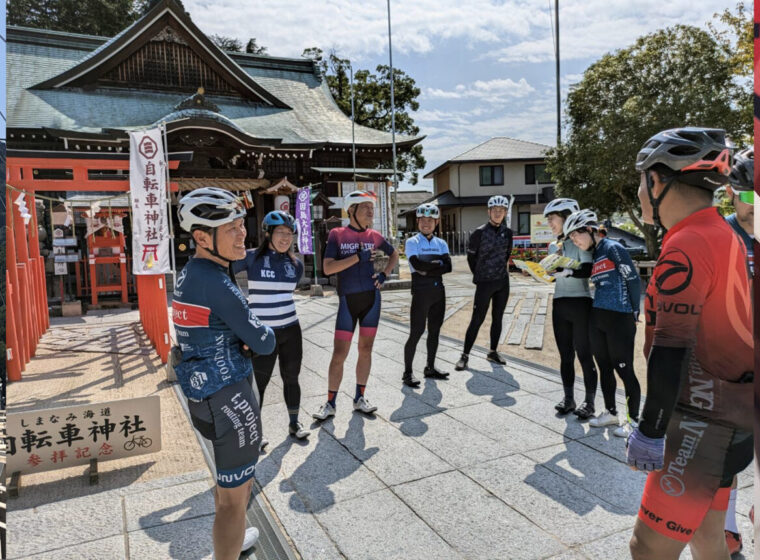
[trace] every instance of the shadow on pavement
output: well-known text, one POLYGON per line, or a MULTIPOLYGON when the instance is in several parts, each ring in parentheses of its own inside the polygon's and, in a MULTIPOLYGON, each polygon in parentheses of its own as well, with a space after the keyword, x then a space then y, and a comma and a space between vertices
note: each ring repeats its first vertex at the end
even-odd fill
POLYGON ((335 504, 335 494, 329 487, 354 474, 367 461, 379 451, 379 447, 365 448, 364 425, 365 420, 373 421, 375 417, 370 417, 357 413, 353 413, 345 435, 341 440, 335 437, 326 429, 330 426, 334 432, 334 417, 322 422, 322 429, 316 430, 318 440, 315 448, 302 464, 298 466, 290 477, 282 480, 280 484, 280 492, 284 494, 294 490, 296 495, 291 496, 289 504, 291 510, 301 513, 319 513, 335 504))
POLYGON ((131 486, 136 481, 148 470, 155 465, 155 460, 140 464, 122 468, 116 471, 100 472, 98 485, 89 485, 88 466, 71 467, 72 475, 65 478, 66 484, 61 484, 60 480, 40 484, 21 487, 19 497, 10 499, 7 505, 9 511, 16 509, 28 509, 65 500, 95 495, 108 491, 131 486))
MULTIPOLYGON (((440 408, 434 415, 445 410, 438 407, 442 399, 442 394, 437 385, 438 380, 422 378, 422 394, 409 387, 403 385, 402 392, 404 395, 404 399, 400 407, 393 412, 388 419, 392 422, 399 422, 399 428, 401 432, 410 437, 418 437, 423 435, 427 432, 428 427, 424 420, 429 414, 408 417, 405 413, 411 408, 412 410, 420 400, 433 407, 440 408)), ((444 383, 447 381, 440 381, 444 383)))
MULTIPOLYGON (((203 531, 202 535, 196 530, 189 529, 192 536, 189 540, 188 529, 180 531, 175 523, 212 515, 208 510, 208 503, 210 499, 213 504, 213 488, 190 497, 181 503, 161 509, 139 518, 139 530, 142 530, 148 538, 156 542, 164 542, 169 543, 169 558, 187 560, 200 560, 208 558, 213 550, 213 543, 210 532, 203 531), (183 512, 178 518, 171 515, 179 512, 183 512), (171 518, 165 522, 161 521, 167 517, 171 518)), ((210 519, 207 524, 212 524, 210 519)))
POLYGON ((467 389, 471 394, 479 396, 491 396, 491 402, 496 404, 501 407, 506 407, 514 405, 517 401, 509 394, 520 390, 519 384, 508 371, 501 366, 494 365, 492 371, 478 370, 471 368, 467 370, 471 375, 466 384, 467 389))
MULTIPOLYGON (((580 516, 587 514, 597 506, 601 507, 606 511, 618 514, 633 515, 638 514, 639 502, 617 503, 612 501, 620 496, 609 495, 606 499, 588 489, 588 482, 593 480, 598 487, 598 492, 604 492, 604 481, 600 479, 599 466, 590 461, 588 455, 588 448, 584 445, 567 445, 578 443, 571 440, 569 436, 571 424, 579 422, 574 415, 570 414, 563 417, 568 427, 565 431, 565 449, 544 462, 536 464, 534 473, 525 478, 525 483, 533 487, 580 516), (566 493, 554 491, 553 485, 547 485, 543 470, 545 469, 559 475, 575 486, 586 491, 592 500, 578 500, 566 493)), ((624 476, 617 476, 610 472, 609 479, 613 486, 619 484, 621 488, 629 484, 624 476)), ((605 461, 613 459, 593 450, 605 461)), ((623 439, 620 437, 620 444, 624 445, 623 439)))

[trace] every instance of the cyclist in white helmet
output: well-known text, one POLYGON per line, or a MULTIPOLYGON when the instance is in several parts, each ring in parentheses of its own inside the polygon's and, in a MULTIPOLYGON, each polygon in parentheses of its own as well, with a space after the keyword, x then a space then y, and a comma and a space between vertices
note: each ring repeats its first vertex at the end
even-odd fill
POLYGON ((440 215, 438 206, 427 202, 416 208, 417 225, 420 232, 407 240, 405 246, 405 251, 412 274, 412 299, 410 311, 410 333, 404 349, 404 358, 405 366, 402 378, 404 384, 413 388, 418 387, 420 383, 413 375, 412 366, 417 343, 425 331, 426 323, 428 328, 427 347, 427 365, 424 370, 424 378, 447 379, 449 374, 437 370, 434 365, 439 339, 439 335, 445 312, 445 292, 442 275, 452 271, 452 264, 447 243, 435 235, 440 215))
POLYGON ((371 368, 371 353, 380 319, 381 301, 380 289, 398 261, 398 254, 387 240, 377 231, 370 228, 374 220, 375 194, 364 191, 353 191, 344 198, 344 207, 350 219, 349 226, 331 229, 325 251, 323 268, 326 275, 338 274, 339 307, 336 321, 333 354, 329 365, 327 401, 311 416, 321 421, 335 414, 337 396, 343 376, 343 366, 349 352, 354 331, 359 322, 358 357, 356 367, 356 386, 353 409, 370 415, 378 409, 364 395, 371 368), (374 273, 374 261, 377 250, 381 250, 391 258, 383 271, 374 273))
POLYGON ((586 419, 594 415, 595 409, 594 402, 598 380, 598 376, 590 346, 589 335, 589 322, 592 304, 588 280, 591 276, 592 262, 592 253, 580 249, 564 235, 563 228, 564 223, 571 214, 580 210, 577 201, 569 198, 557 198, 548 203, 544 210, 544 215, 547 219, 550 227, 557 240, 549 245, 549 254, 557 253, 580 262, 581 266, 576 270, 558 268, 554 276, 556 280, 552 306, 552 321, 554 334, 561 361, 560 370, 564 391, 564 397, 554 408, 563 415, 573 411, 579 419, 586 419), (575 371, 574 366, 576 352, 583 371, 585 394, 583 403, 576 409, 574 394, 575 371))
POLYGON ((252 367, 248 349, 260 355, 272 353, 276 339, 271 328, 262 324, 249 308, 245 297, 236 284, 231 269, 231 263, 245 257, 245 211, 235 195, 223 189, 209 187, 195 190, 181 198, 178 208, 180 226, 191 234, 196 245, 196 252, 178 276, 173 296, 172 313, 179 349, 172 352, 177 377, 188 402, 188 407, 194 428, 213 443, 217 484, 215 491, 216 513, 213 528, 214 556, 220 560, 237 559, 241 551, 252 547, 258 538, 258 529, 246 528, 245 512, 251 495, 252 480, 260 451, 261 433, 260 402, 252 381, 252 367))
POLYGON ((466 370, 470 351, 475 342, 479 330, 491 304, 492 314, 492 321, 490 333, 490 351, 486 357, 489 361, 502 365, 507 363, 496 351, 501 333, 503 316, 509 296, 510 289, 508 269, 508 264, 512 249, 513 239, 513 231, 505 224, 510 203, 507 197, 500 195, 495 195, 488 200, 488 222, 477 228, 470 236, 467 254, 467 259, 476 287, 472 316, 465 337, 463 352, 455 367, 457 371, 466 370))
POLYGON ((609 238, 600 238, 598 234, 599 223, 594 212, 584 209, 569 216, 563 226, 564 233, 580 250, 591 251, 593 256, 591 279, 595 286, 594 300, 590 316, 590 343, 593 354, 599 367, 602 392, 604 397, 605 411, 588 422, 593 427, 618 426, 612 433, 620 437, 626 437, 638 421, 641 392, 639 383, 634 372, 633 358, 636 324, 639 312, 641 288, 638 274, 630 256, 623 246, 609 238), (616 383, 614 371, 620 376, 624 384, 627 403, 627 417, 623 425, 619 426, 615 399, 616 383))

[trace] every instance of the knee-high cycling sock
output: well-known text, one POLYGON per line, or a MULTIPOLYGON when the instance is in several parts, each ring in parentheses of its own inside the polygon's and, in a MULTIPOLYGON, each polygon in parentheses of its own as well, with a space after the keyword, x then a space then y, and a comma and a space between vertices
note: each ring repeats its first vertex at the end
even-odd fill
POLYGON ((364 385, 356 384, 356 390, 355 395, 354 402, 356 402, 363 396, 365 391, 366 385, 364 385))
POLYGON ((730 495, 728 506, 726 513, 725 530, 730 531, 734 533, 739 533, 736 521, 736 511, 737 489, 732 487, 730 495))
POLYGON ((334 408, 336 407, 336 403, 337 391, 328 391, 328 398, 327 402, 334 408))

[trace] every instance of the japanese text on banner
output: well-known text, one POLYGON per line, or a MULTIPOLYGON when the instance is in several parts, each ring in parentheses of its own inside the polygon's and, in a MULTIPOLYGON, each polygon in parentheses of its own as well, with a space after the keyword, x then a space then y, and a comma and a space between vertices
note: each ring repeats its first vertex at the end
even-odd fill
POLYGON ((134 274, 163 274, 171 271, 170 260, 170 242, 166 198, 166 162, 160 128, 130 133, 130 188, 133 214, 132 221, 133 267, 134 274))
POLYGON ((304 187, 298 191, 296 199, 296 211, 295 216, 298 223, 298 249, 301 254, 313 254, 311 223, 311 210, 310 206, 311 192, 311 187, 304 187))

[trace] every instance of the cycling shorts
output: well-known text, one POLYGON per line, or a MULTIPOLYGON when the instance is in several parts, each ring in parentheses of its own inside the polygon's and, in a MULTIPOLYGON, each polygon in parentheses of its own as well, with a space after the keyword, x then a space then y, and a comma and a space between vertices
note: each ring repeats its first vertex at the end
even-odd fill
POLYGON ((335 330, 335 339, 351 341, 357 322, 360 326, 360 337, 375 337, 379 322, 381 306, 380 290, 373 290, 343 295, 339 296, 339 305, 335 330))
POLYGON ((259 405, 253 390, 251 376, 233 384, 226 386, 200 401, 188 400, 188 406, 194 427, 213 444, 218 486, 225 488, 239 487, 253 477, 260 450, 261 433, 261 422, 259 405))
POLYGON ((733 477, 748 466, 753 456, 753 442, 752 433, 713 423, 677 407, 668 425, 664 465, 663 469, 648 475, 638 515, 642 522, 655 531, 669 538, 683 542, 689 542, 709 510, 727 510, 733 477))

